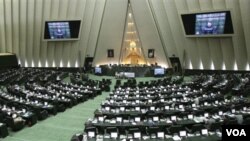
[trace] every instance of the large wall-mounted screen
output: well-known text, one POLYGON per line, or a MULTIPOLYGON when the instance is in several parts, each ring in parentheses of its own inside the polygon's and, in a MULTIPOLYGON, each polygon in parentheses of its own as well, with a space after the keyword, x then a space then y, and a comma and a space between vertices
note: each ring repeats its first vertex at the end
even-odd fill
POLYGON ((186 36, 194 37, 213 36, 226 36, 234 34, 233 26, 232 21, 231 15, 230 11, 218 11, 216 12, 195 13, 187 14, 182 14, 181 17, 184 29, 186 36))
POLYGON ((51 41, 56 41, 73 40, 78 40, 79 38, 80 29, 81 25, 81 20, 65 20, 61 21, 45 21, 44 36, 44 40, 51 41))

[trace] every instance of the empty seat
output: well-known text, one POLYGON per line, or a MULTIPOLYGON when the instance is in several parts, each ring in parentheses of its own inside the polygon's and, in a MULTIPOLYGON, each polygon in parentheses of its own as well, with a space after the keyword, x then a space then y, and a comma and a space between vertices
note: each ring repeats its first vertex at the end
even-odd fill
POLYGON ((205 126, 201 124, 194 124, 194 126, 193 124, 191 128, 186 128, 186 130, 190 133, 195 133, 200 132, 203 128, 204 130, 205 126))
POLYGON ((214 131, 221 130, 221 123, 219 122, 214 122, 216 123, 212 123, 208 128, 209 131, 214 131))
POLYGON ((129 128, 128 131, 128 136, 127 134, 128 138, 130 136, 134 139, 141 139, 141 130, 138 128, 129 128))
POLYGON ((181 125, 173 125, 171 126, 167 129, 167 133, 173 135, 174 134, 178 134, 181 130, 185 130, 184 129, 181 125))

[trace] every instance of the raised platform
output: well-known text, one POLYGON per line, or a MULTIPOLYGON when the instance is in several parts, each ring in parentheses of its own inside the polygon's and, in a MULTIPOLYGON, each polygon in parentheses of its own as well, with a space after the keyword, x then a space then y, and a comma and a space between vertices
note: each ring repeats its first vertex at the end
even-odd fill
POLYGON ((102 70, 102 75, 112 76, 116 76, 117 74, 126 73, 134 73, 134 77, 143 77, 154 76, 154 70, 155 68, 159 68, 161 66, 155 66, 139 65, 102 65, 100 66, 102 70))

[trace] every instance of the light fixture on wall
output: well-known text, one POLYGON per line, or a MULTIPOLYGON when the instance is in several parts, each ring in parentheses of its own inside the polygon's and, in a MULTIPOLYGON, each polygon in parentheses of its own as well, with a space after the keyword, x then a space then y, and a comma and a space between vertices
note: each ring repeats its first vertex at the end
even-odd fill
POLYGON ((222 70, 226 70, 226 66, 224 62, 223 62, 222 66, 222 70))
POLYGON ((212 70, 216 69, 214 67, 214 64, 212 60, 211 63, 210 69, 212 70))
POLYGON ((25 67, 28 67, 28 63, 26 59, 25 62, 25 67))
POLYGON ((238 70, 237 62, 235 60, 234 66, 234 70, 238 70))
POLYGON ((132 48, 136 47, 136 45, 135 41, 131 41, 130 44, 131 49, 132 48))
POLYGON ((71 67, 70 62, 71 61, 68 61, 67 66, 67 67, 71 67))
POLYGON ((189 62, 189 69, 193 69, 193 66, 191 60, 189 62))
POLYGON ((48 61, 46 59, 45 67, 48 67, 48 61))
POLYGON ((75 63, 75 67, 79 67, 78 62, 77 60, 75 63))
POLYGON ((39 67, 41 67, 41 61, 39 59, 38 66, 39 67))
POLYGON ((246 65, 246 71, 249 71, 250 69, 248 62, 246 65))
POLYGON ((63 63, 61 59, 60 63, 60 67, 63 67, 63 63))
POLYGON ((35 67, 34 62, 32 59, 31 67, 35 67))
POLYGON ((52 67, 56 67, 55 62, 53 59, 52 67))
POLYGON ((204 69, 202 61, 200 59, 200 69, 203 70, 204 69))

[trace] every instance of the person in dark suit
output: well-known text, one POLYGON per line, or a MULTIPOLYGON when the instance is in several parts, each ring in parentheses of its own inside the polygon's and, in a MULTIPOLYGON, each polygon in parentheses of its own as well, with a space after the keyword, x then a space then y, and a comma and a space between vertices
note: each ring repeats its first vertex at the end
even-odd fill
POLYGON ((76 134, 72 136, 71 141, 83 141, 83 135, 81 134, 76 134))

